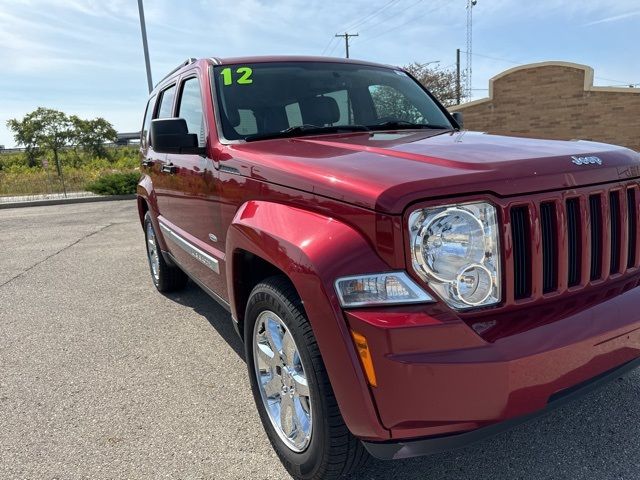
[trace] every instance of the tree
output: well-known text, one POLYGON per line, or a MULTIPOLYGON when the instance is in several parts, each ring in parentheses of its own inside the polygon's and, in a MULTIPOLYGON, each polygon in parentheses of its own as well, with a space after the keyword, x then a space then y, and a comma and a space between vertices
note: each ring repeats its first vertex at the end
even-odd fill
POLYGON ((59 158, 59 153, 62 148, 66 146, 72 135, 72 125, 66 114, 57 110, 40 107, 34 111, 27 114, 22 120, 10 119, 7 123, 7 127, 14 132, 14 138, 17 143, 25 146, 32 153, 34 148, 52 152, 58 175, 62 174, 59 158))
MULTIPOLYGON (((456 71, 449 69, 443 69, 439 67, 430 68, 428 64, 423 64, 415 62, 406 66, 403 68, 413 76, 424 86, 445 106, 451 106, 457 104, 457 97, 458 89, 456 75, 456 71)), ((462 90, 460 93, 461 102, 464 97, 462 90)), ((465 80, 461 78, 461 84, 465 80)))
POLYGON ((13 132, 15 141, 17 145, 21 145, 25 147, 25 155, 28 167, 32 167, 36 165, 38 152, 36 137, 36 131, 34 122, 28 119, 28 114, 22 121, 15 119, 11 119, 6 122, 7 128, 13 132))
POLYGON ((108 142, 115 142, 117 139, 117 132, 109 122, 103 118, 99 117, 92 120, 85 120, 73 115, 70 119, 73 129, 71 143, 82 148, 86 152, 94 156, 102 158, 108 156, 104 144, 108 142))
MULTIPOLYGON (((390 85, 378 85, 372 88, 372 94, 378 118, 384 121, 399 120, 414 123, 422 123, 426 121, 423 114, 414 106, 414 102, 404 94, 390 85)), ((450 70, 437 68, 431 68, 426 64, 414 63, 403 67, 424 86, 445 106, 455 105, 457 101, 457 90, 456 73, 450 70)))
POLYGON ((76 145, 93 156, 104 158, 108 155, 103 143, 116 141, 117 133, 110 123, 103 118, 96 118, 92 120, 86 120, 73 115, 69 117, 64 113, 57 110, 40 107, 38 109, 25 115, 22 120, 14 119, 7 120, 7 127, 13 132, 16 143, 25 147, 26 158, 28 166, 35 166, 38 153, 43 151, 52 153, 58 174, 61 175, 61 167, 59 159, 60 150, 71 145, 76 145))

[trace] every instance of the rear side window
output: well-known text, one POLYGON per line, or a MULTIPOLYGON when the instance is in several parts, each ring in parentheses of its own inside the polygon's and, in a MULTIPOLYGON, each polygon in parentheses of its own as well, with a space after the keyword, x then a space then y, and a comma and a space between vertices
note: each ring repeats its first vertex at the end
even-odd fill
POLYGON ((175 98, 175 90, 176 88, 175 85, 161 92, 160 107, 158 113, 157 118, 168 118, 173 116, 173 111, 172 111, 174 96, 175 98))
POLYGON ((187 79, 183 84, 178 113, 178 117, 183 118, 186 122, 189 133, 198 135, 199 146, 204 146, 205 142, 205 127, 200 88, 198 80, 196 77, 187 79))
POLYGON ((151 120, 153 116, 153 112, 155 104, 156 97, 155 95, 150 98, 147 105, 143 122, 143 126, 141 134, 140 142, 142 148, 147 148, 150 143, 149 134, 151 120))

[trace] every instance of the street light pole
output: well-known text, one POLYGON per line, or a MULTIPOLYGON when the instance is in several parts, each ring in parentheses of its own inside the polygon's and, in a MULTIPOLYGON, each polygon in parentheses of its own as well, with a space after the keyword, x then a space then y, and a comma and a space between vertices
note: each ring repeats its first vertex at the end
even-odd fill
POLYGON ((140 19, 142 38, 146 69, 147 78, 149 93, 153 90, 153 85, 151 73, 148 46, 146 28, 145 21, 143 4, 143 0, 138 0, 139 15, 140 19))

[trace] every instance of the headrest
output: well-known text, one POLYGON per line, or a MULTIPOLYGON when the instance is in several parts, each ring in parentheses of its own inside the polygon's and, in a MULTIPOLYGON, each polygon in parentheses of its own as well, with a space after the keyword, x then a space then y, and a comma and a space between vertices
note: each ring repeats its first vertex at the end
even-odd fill
POLYGON ((320 97, 311 97, 300 101, 299 103, 302 119, 305 124, 310 124, 320 126, 336 123, 340 117, 340 111, 337 103, 335 99, 331 97, 318 96, 320 97))
POLYGON ((237 127, 240 123, 241 121, 239 111, 238 109, 231 106, 227 106, 225 114, 226 114, 228 120, 232 127, 237 127))

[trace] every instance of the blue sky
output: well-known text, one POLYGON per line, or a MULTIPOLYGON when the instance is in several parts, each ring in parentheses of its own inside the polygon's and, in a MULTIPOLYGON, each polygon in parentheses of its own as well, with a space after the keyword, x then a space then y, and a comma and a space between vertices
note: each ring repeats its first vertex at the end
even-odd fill
MULTIPOLYGON (((344 43, 332 35, 347 30, 361 35, 352 41, 351 57, 399 65, 438 60, 443 68, 455 64, 455 48, 465 49, 466 0, 323 0, 144 0, 154 82, 187 57, 286 54, 320 55, 324 52, 336 56, 344 56, 344 43)), ((13 138, 4 126, 7 119, 21 116, 41 105, 89 118, 104 116, 120 131, 139 130, 147 91, 136 0, 0 0, 0 145, 14 146, 13 138)), ((473 76, 474 98, 484 97, 489 77, 517 64, 551 60, 563 60, 592 65, 598 85, 640 84, 640 54, 638 47, 640 24, 640 0, 535 0, 479 0, 474 12, 473 76)))

